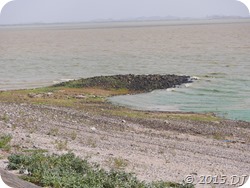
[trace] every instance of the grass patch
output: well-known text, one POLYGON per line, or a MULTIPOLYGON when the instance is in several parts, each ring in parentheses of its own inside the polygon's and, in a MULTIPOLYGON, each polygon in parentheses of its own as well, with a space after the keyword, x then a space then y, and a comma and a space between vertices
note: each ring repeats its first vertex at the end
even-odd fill
MULTIPOLYGON (((86 105, 98 103, 106 103, 106 97, 117 95, 126 94, 129 92, 125 89, 112 89, 108 90, 99 88, 76 88, 60 87, 56 87, 50 86, 52 87, 47 87, 34 89, 22 90, 17 90, 0 92, 0 102, 21 103, 28 103, 36 105, 46 105, 64 107, 80 108, 84 108, 86 105), (78 99, 77 96, 80 95, 87 96, 83 99, 78 99)), ((8 116, 2 116, 1 119, 6 122, 8 121, 8 116)))
POLYGON ((97 146, 97 141, 94 139, 90 137, 89 137, 86 142, 86 145, 91 146, 89 147, 96 148, 97 146))
POLYGON ((22 177, 23 179, 31 182, 43 187, 64 188, 132 188, 167 188, 171 187, 176 188, 193 188, 193 185, 181 184, 166 182, 158 182, 146 183, 137 179, 133 174, 120 171, 106 171, 99 167, 99 165, 93 164, 88 163, 87 160, 83 160, 71 153, 65 154, 60 156, 53 154, 54 155, 49 155, 41 153, 33 153, 32 155, 14 154, 9 157, 9 162, 8 169, 13 170, 19 170, 24 169, 28 171, 30 175, 23 175, 22 177))
POLYGON ((217 140, 225 140, 225 135, 224 135, 221 133, 217 132, 213 134, 213 138, 217 140))
POLYGON ((1 118, 1 120, 5 122, 6 123, 8 123, 10 119, 9 120, 9 116, 6 114, 4 114, 1 118))
POLYGON ((77 132, 75 131, 73 131, 69 133, 69 138, 70 136, 71 140, 76 140, 77 136, 77 132))
POLYGON ((116 158, 111 158, 109 162, 111 167, 112 168, 117 170, 121 170, 125 169, 128 165, 128 161, 120 157, 116 158))
POLYGON ((60 150, 60 151, 64 150, 68 150, 68 141, 66 140, 57 140, 56 139, 55 144, 56 149, 60 150))
POLYGON ((57 136, 59 133, 59 128, 50 128, 49 133, 48 131, 47 135, 52 136, 57 136))
POLYGON ((28 90, 28 91, 36 93, 53 93, 59 90, 61 88, 57 88, 52 86, 50 87, 45 87, 39 88, 28 90))
POLYGON ((128 84, 125 81, 121 80, 114 76, 102 76, 100 77, 95 77, 83 79, 75 80, 61 83, 54 85, 61 87, 61 86, 65 87, 74 88, 78 88, 95 87, 105 89, 124 89, 126 88, 128 84))
POLYGON ((10 151, 11 147, 10 144, 10 140, 11 142, 12 136, 10 135, 1 135, 0 138, 0 149, 7 151, 10 151))
POLYGON ((209 114, 190 114, 186 113, 188 114, 175 114, 165 115, 168 117, 173 119, 188 120, 194 121, 205 122, 216 122, 221 120, 220 118, 209 114))
POLYGON ((129 109, 124 107, 116 108, 115 107, 107 110, 105 110, 105 113, 115 116, 117 116, 127 118, 147 119, 156 119, 154 118, 165 120, 184 120, 200 122, 218 122, 222 119, 213 115, 207 114, 187 113, 174 113, 162 112, 142 111, 129 109))

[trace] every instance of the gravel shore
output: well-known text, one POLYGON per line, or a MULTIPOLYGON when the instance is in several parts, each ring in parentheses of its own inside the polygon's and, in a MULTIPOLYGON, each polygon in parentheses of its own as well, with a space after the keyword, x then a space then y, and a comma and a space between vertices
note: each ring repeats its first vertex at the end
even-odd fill
MULTIPOLYGON (((234 187, 229 184, 236 183, 232 176, 243 177, 250 174, 250 122, 226 120, 216 117, 212 114, 178 113, 139 111, 113 105, 107 102, 106 97, 124 94, 130 94, 171 87, 191 81, 189 76, 161 75, 117 75, 115 76, 103 76, 71 81, 45 88, 0 92, 0 123, 1 135, 12 135, 9 152, 0 148, 0 169, 5 169, 8 164, 7 157, 14 153, 37 151, 60 154, 71 152, 91 162, 100 164, 106 170, 115 169, 135 173, 138 178, 147 182, 160 180, 164 181, 180 183, 190 175, 196 187, 234 187), (216 182, 221 182, 226 178, 226 184, 211 185, 211 177, 215 177, 216 182), (204 177, 210 177, 208 184, 204 186, 204 177)), ((18 182, 9 185, 18 188, 32 186, 18 182), (24 186, 15 186, 19 184, 24 186)), ((6 174, 3 178, 10 182, 13 177, 6 174)))
MULTIPOLYGON (((90 162, 96 162, 106 169, 115 168, 121 168, 128 172, 134 172, 141 180, 150 181, 160 180, 178 182, 182 182, 187 175, 192 175, 196 180, 196 182, 201 180, 200 176, 207 175, 220 176, 225 175, 229 178, 233 175, 249 175, 250 167, 250 123, 244 122, 227 120, 201 121, 171 118, 173 114, 169 113, 169 118, 154 118, 162 112, 151 112, 155 117, 140 118, 124 117, 98 113, 92 113, 87 110, 79 110, 68 107, 60 107, 45 105, 38 105, 23 103, 12 103, 0 102, 0 112, 2 116, 0 123, 1 133, 12 135, 11 148, 12 153, 28 150, 35 150, 39 149, 46 150, 50 153, 56 153, 61 154, 70 151, 83 158, 87 158, 90 162), (120 159, 124 165, 118 166, 114 163, 115 159, 120 159)), ((2 159, 0 163, 1 168, 5 168, 7 164, 6 157, 10 154, 0 150, 0 154, 2 159)), ((222 185, 218 187, 231 187, 228 185, 222 185)), ((195 187, 203 187, 200 183, 195 187)))

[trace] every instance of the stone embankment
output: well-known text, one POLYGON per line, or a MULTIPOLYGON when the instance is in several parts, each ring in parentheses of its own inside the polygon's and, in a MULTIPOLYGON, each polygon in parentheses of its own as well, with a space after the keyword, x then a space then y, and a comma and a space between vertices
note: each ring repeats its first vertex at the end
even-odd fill
POLYGON ((140 92, 146 92, 158 89, 165 89, 175 87, 182 84, 192 82, 191 78, 189 76, 167 75, 161 75, 157 74, 151 75, 140 75, 126 74, 128 75, 123 75, 103 76, 93 77, 84 79, 76 80, 60 83, 54 86, 61 86, 82 88, 85 87, 97 87, 105 89, 127 89, 131 91, 140 92))

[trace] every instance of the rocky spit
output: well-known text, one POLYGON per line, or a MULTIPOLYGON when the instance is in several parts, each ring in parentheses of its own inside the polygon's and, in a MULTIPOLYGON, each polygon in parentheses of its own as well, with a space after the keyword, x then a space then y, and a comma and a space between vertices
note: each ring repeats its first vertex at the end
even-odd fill
POLYGON ((77 88, 95 87, 99 87, 105 89, 127 89, 131 91, 138 92, 147 92, 158 89, 165 89, 174 87, 181 84, 193 82, 190 76, 167 75, 161 75, 157 74, 151 75, 140 75, 128 74, 126 75, 122 75, 104 76, 100 76, 88 78, 83 78, 83 79, 66 82, 60 83, 55 86, 67 86, 77 88))

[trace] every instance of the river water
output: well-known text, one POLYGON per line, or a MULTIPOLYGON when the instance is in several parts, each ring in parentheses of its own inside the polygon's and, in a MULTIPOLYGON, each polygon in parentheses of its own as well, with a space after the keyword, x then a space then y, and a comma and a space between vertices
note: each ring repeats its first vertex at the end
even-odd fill
POLYGON ((215 20, 139 22, 69 24, 53 25, 15 26, 0 26, 0 90, 39 87, 67 80, 102 75, 125 74, 174 74, 195 76, 199 79, 191 84, 172 89, 155 91, 146 94, 111 97, 112 102, 138 109, 150 110, 175 111, 213 112, 221 116, 232 119, 250 121, 250 19, 241 20, 215 20))

